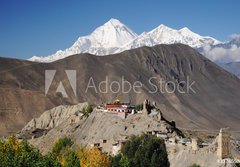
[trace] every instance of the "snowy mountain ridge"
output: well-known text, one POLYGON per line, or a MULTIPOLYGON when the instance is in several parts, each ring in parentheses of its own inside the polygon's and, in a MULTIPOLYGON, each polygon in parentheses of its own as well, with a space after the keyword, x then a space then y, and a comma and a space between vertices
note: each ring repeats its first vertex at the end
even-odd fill
POLYGON ((186 27, 183 28, 179 30, 172 29, 162 24, 161 25, 149 32, 147 32, 143 33, 136 38, 132 41, 118 50, 118 52, 143 46, 152 46, 160 44, 167 44, 182 43, 190 46, 194 48, 204 47, 206 45, 213 45, 220 44, 221 42, 211 37, 205 36, 200 36, 200 35, 193 32, 186 27))
POLYGON ((121 52, 125 50, 136 48, 143 46, 153 46, 159 44, 165 44, 182 43, 190 46, 196 48, 203 47, 206 45, 213 45, 220 44, 223 43, 211 37, 205 36, 201 36, 193 32, 186 27, 179 30, 172 29, 162 24, 156 28, 149 32, 145 32, 139 35, 138 35, 128 27, 116 19, 111 19, 103 25, 94 30, 91 34, 86 36, 80 37, 78 39, 71 47, 64 50, 59 50, 54 54, 44 57, 33 56, 33 57, 29 59, 30 61, 45 62, 52 62, 69 56, 75 54, 84 53, 88 53, 97 55, 102 56, 121 52))

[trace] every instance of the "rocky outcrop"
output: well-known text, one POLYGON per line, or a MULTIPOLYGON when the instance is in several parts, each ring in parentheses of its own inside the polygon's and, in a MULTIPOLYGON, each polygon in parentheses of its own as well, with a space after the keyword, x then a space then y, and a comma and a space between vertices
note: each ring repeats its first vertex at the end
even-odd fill
POLYGON ((82 112, 84 108, 89 104, 85 102, 86 103, 78 103, 80 104, 70 106, 66 105, 62 105, 54 108, 50 110, 44 112, 39 118, 35 118, 30 121, 22 130, 22 132, 25 131, 29 131, 33 129, 51 129, 56 127, 64 122, 69 121, 71 124, 71 122, 75 122, 80 119, 83 114, 82 112))

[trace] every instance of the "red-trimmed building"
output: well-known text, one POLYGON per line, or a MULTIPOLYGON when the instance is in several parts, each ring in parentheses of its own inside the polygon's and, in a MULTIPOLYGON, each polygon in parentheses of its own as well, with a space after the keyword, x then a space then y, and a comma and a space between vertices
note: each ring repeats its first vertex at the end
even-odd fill
POLYGON ((130 103, 121 103, 119 99, 116 99, 114 103, 106 104, 105 105, 105 110, 103 111, 107 112, 119 114, 124 114, 129 113, 129 114, 134 112, 135 111, 135 107, 130 105, 130 103))

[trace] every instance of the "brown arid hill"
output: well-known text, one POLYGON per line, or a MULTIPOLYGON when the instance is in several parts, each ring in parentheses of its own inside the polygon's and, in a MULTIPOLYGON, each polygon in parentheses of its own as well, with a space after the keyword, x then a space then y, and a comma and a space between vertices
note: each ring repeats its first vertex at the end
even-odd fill
MULTIPOLYGON (((126 102, 130 101, 134 104, 142 103, 146 99, 157 102, 157 104, 164 114, 170 120, 175 120, 178 127, 189 129, 218 129, 221 127, 230 127, 232 131, 237 131, 239 127, 240 113, 240 80, 235 76, 229 73, 201 55, 196 51, 190 47, 182 44, 175 44, 171 45, 160 45, 152 47, 143 47, 123 52, 118 54, 100 57, 88 54, 84 54, 74 55, 58 61, 50 63, 41 63, 31 62, 13 59, 0 58, 0 134, 3 135, 16 132, 24 127, 23 126, 33 118, 38 117, 45 111, 61 104, 76 104, 80 102, 89 102, 96 105, 105 102, 112 102, 116 97, 126 102), (106 79, 106 75, 109 81, 109 85, 113 81, 121 81, 122 77, 126 80, 133 84, 135 81, 139 81, 143 84, 142 88, 137 89, 140 93, 135 93, 133 91, 126 93, 108 91, 105 93, 95 92, 94 88, 90 88, 86 91, 91 76, 96 86, 102 81, 106 79), (185 94, 177 92, 171 93, 160 93, 160 86, 157 93, 149 93, 155 89, 148 81, 150 77, 156 77, 153 82, 156 86, 160 79, 177 83, 189 80, 195 84, 192 87, 195 92, 191 91, 185 94), (55 77, 47 95, 45 97, 45 70, 57 70, 55 77), (76 70, 76 97, 68 79, 65 70, 76 70), (61 80, 69 98, 65 98, 60 94, 55 92, 59 83, 61 80)), ((186 91, 188 84, 180 84, 180 89, 186 91)), ((168 88, 173 87, 169 83, 168 88)))

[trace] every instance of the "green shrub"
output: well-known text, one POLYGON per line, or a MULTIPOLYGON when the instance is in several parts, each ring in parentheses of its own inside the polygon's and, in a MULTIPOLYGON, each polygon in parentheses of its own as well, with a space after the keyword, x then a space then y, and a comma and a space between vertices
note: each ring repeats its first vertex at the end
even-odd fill
POLYGON ((68 146, 64 148, 63 148, 57 156, 56 159, 60 162, 63 167, 79 167, 80 165, 80 164, 79 160, 75 151, 68 146))
POLYGON ((139 111, 143 110, 143 104, 142 103, 137 105, 136 104, 135 108, 138 112, 139 111))
POLYGON ((92 106, 89 104, 84 108, 83 107, 83 111, 82 112, 84 116, 89 116, 89 115, 93 110, 92 106))
POLYGON ((122 149, 120 154, 112 158, 111 162, 111 166, 113 167, 118 165, 119 166, 123 166, 121 165, 126 164, 126 166, 133 167, 137 166, 138 167, 157 167, 161 166, 168 167, 170 166, 167 155, 166 147, 164 141, 160 139, 155 136, 144 134, 140 136, 132 136, 126 143, 122 149))
POLYGON ((205 142, 200 138, 197 139, 197 144, 200 145, 205 142))
POLYGON ((58 155, 62 149, 68 146, 71 147, 73 143, 70 138, 64 137, 59 139, 53 144, 53 148, 52 153, 58 155))

